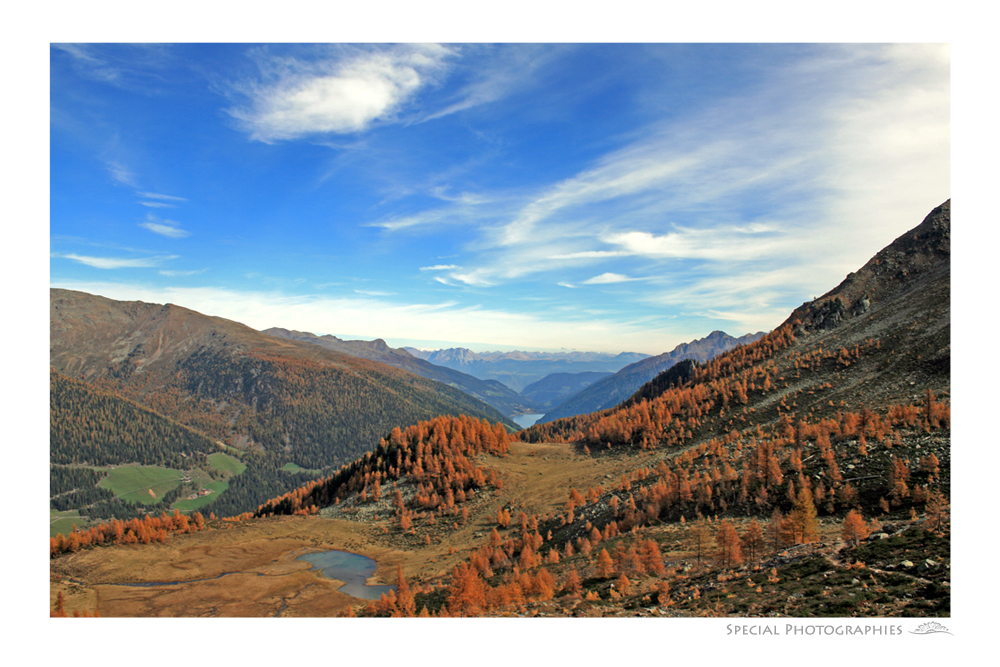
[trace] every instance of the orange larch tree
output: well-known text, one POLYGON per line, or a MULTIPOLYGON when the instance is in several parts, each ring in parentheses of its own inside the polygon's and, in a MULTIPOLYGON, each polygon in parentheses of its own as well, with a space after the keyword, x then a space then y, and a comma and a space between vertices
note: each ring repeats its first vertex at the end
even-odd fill
POLYGON ((597 576, 604 578, 609 578, 614 574, 615 566, 613 561, 606 549, 603 549, 598 556, 595 565, 597 576))
POLYGON ((763 529, 757 520, 754 518, 741 539, 742 543, 746 548, 748 557, 753 561, 757 561, 762 554, 765 543, 765 537, 763 529))
POLYGON ((861 539, 865 539, 870 533, 870 529, 864 520, 861 514, 856 510, 852 509, 848 513, 842 525, 841 533, 842 537, 845 541, 850 542, 853 546, 857 546, 861 539))
POLYGON ((480 616, 486 612, 486 585, 480 577, 478 570, 465 563, 461 563, 452 571, 452 580, 447 601, 448 610, 452 615, 473 616, 480 616))
POLYGON ((813 495, 809 488, 802 486, 797 493, 795 505, 786 520, 792 541, 798 544, 813 542, 818 539, 818 527, 817 512, 813 500, 813 495))
POLYGON ((729 568, 742 563, 743 558, 740 538, 735 528, 730 520, 726 519, 721 521, 716 532, 715 538, 718 551, 717 550, 716 558, 723 568, 729 568))

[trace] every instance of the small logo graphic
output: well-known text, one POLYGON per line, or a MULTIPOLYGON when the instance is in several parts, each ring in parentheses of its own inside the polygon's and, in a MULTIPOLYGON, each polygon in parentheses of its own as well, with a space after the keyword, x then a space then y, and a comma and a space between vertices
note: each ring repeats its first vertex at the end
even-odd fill
POLYGON ((952 634, 945 626, 935 621, 930 621, 920 625, 916 630, 909 632, 912 634, 918 634, 922 635, 940 633, 952 634))

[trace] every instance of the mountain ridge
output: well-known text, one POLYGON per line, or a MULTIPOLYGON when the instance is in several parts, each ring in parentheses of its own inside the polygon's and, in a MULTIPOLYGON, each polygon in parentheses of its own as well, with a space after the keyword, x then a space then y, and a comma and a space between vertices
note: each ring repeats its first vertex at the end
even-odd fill
POLYGON ((485 381, 452 368, 438 365, 412 355, 404 349, 391 348, 382 338, 371 341, 355 340, 348 341, 329 334, 321 336, 306 332, 273 327, 261 331, 266 335, 305 342, 353 356, 380 362, 456 388, 497 409, 507 417, 534 412, 537 408, 532 402, 500 383, 485 381))
POLYGON ((413 355, 435 364, 455 369, 481 379, 499 381, 519 393, 529 385, 555 373, 616 372, 626 365, 650 356, 641 353, 625 352, 615 354, 595 352, 568 351, 564 352, 528 352, 524 351, 476 353, 466 348, 451 348, 429 351, 408 347, 403 349, 413 355))
POLYGON ((609 377, 599 380, 550 410, 540 419, 539 423, 610 408, 627 399, 644 384, 675 364, 686 359, 705 361, 734 347, 752 342, 762 337, 765 333, 745 334, 738 339, 718 330, 700 339, 678 345, 671 351, 632 363, 609 377))
POLYGON ((266 498, 255 496, 255 487, 272 494, 287 477, 277 471, 286 463, 311 469, 333 469, 362 455, 394 428, 437 416, 465 414, 518 428, 498 410, 453 387, 385 364, 322 348, 311 343, 268 336, 238 322, 210 316, 177 305, 116 301, 88 293, 54 289, 50 291, 50 367, 54 371, 112 392, 240 451, 256 454, 247 473, 233 479, 227 502, 237 499, 234 488, 241 487, 247 510, 266 498))

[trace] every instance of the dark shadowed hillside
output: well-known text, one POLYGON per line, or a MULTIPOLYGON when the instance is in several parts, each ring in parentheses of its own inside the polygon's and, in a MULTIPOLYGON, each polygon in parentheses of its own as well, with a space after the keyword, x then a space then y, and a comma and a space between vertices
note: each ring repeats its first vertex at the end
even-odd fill
POLYGON ((679 345, 670 352, 647 358, 629 365, 614 374, 595 383, 550 410, 539 422, 545 422, 564 417, 593 412, 613 407, 629 397, 645 383, 661 372, 686 359, 705 361, 738 345, 750 343, 763 336, 763 331, 735 338, 718 330, 704 338, 679 345))
POLYGON ((577 394, 598 381, 613 374, 607 372, 585 372, 581 373, 557 373, 549 375, 523 389, 521 395, 535 402, 539 409, 548 410, 560 404, 570 397, 577 394))
POLYGON ((615 355, 603 353, 574 351, 558 352, 527 352, 521 351, 476 353, 464 348, 453 348, 428 352, 410 348, 404 348, 413 355, 437 365, 449 367, 485 380, 497 380, 517 392, 549 375, 557 373, 616 372, 628 365, 649 356, 644 354, 625 352, 615 355))

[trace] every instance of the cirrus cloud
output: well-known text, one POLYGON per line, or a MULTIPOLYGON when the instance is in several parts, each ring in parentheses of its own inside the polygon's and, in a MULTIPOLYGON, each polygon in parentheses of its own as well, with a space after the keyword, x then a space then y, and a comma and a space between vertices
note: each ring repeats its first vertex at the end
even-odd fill
POLYGON ((60 255, 61 257, 72 260, 94 268, 105 269, 134 268, 148 268, 157 266, 163 262, 177 258, 177 255, 155 257, 137 258, 127 258, 99 257, 71 254, 60 255))
POLYGON ((628 277, 626 275, 609 272, 607 272, 584 281, 583 284, 611 284, 632 281, 637 279, 628 277))
POLYGON ((175 222, 168 220, 158 222, 150 220, 139 224, 139 226, 144 228, 157 234, 171 238, 182 238, 190 236, 190 232, 175 226, 175 222))
POLYGON ((268 143, 319 134, 342 134, 362 132, 376 121, 390 118, 423 87, 434 80, 452 52, 448 47, 435 45, 408 45, 388 48, 341 50, 340 56, 309 60, 292 57, 262 57, 259 61, 265 80, 240 84, 241 92, 249 98, 249 104, 232 108, 227 111, 253 139, 268 143))

